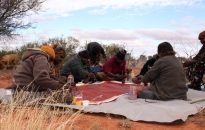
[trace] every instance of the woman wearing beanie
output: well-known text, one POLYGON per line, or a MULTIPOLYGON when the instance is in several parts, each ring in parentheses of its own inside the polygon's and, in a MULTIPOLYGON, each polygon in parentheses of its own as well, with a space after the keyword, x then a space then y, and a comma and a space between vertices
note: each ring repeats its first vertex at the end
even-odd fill
POLYGON ((95 80, 95 76, 91 71, 91 67, 89 61, 89 52, 86 50, 82 51, 80 51, 76 56, 71 59, 67 61, 63 67, 62 72, 62 76, 68 77, 68 75, 72 74, 74 77, 75 84, 76 83, 83 81, 81 82, 85 83, 89 83, 87 82, 95 80))
POLYGON ((171 99, 187 99, 186 94, 188 90, 186 83, 185 75, 183 67, 181 63, 177 58, 173 49, 170 43, 166 42, 165 42, 158 44, 158 54, 159 58, 154 64, 146 73, 144 76, 139 76, 135 78, 132 79, 134 83, 139 84, 142 82, 145 83, 151 82, 150 89, 151 90, 143 90, 140 96, 141 98, 148 99, 168 100, 171 99))
POLYGON ((32 99, 40 96, 44 96, 49 93, 49 89, 54 90, 58 90, 62 88, 66 88, 67 89, 71 87, 69 85, 65 85, 51 78, 49 74, 50 74, 50 69, 49 71, 50 66, 49 62, 52 62, 55 58, 55 53, 52 47, 48 46, 45 45, 40 48, 31 48, 26 51, 23 55, 13 75, 13 82, 11 86, 7 88, 10 89, 14 89, 14 93, 17 92, 24 91, 26 95, 26 98, 28 95, 28 98, 32 97, 32 99))
POLYGON ((104 64, 101 70, 101 72, 98 72, 97 77, 98 80, 103 81, 108 81, 112 80, 121 81, 124 83, 124 79, 128 77, 128 75, 125 75, 125 69, 126 63, 125 56, 127 52, 125 52, 127 51, 123 49, 121 50, 114 56, 108 59, 104 64))
POLYGON ((202 45, 202 46, 197 55, 191 60, 189 60, 185 61, 183 65, 184 65, 187 79, 191 82, 191 84, 187 86, 192 89, 199 90, 201 91, 201 85, 203 76, 205 72, 205 30, 203 31, 199 34, 198 38, 200 41, 202 45))

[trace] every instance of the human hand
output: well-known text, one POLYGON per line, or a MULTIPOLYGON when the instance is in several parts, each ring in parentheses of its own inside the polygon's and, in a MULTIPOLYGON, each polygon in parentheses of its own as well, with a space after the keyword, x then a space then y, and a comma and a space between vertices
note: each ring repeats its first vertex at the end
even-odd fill
POLYGON ((88 74, 85 80, 83 80, 83 83, 88 83, 90 79, 93 79, 94 82, 94 78, 96 81, 96 78, 94 74, 95 73, 88 73, 88 74))
POLYGON ((138 77, 132 78, 132 81, 137 84, 140 84, 142 81, 143 76, 139 75, 138 77))
POLYGON ((65 76, 61 76, 61 80, 65 81, 66 83, 67 81, 67 77, 65 76))
POLYGON ((125 84, 125 79, 123 79, 122 82, 122 84, 125 84))
POLYGON ((94 73, 88 73, 87 77, 91 78, 95 78, 95 77, 94 73))
POLYGON ((151 68, 148 64, 148 70, 151 68))
POLYGON ((76 87, 76 83, 74 82, 70 83, 63 84, 65 85, 63 87, 66 89, 71 89, 75 87, 76 87))
POLYGON ((187 67, 196 63, 198 61, 194 60, 186 60, 183 64, 184 67, 187 67))

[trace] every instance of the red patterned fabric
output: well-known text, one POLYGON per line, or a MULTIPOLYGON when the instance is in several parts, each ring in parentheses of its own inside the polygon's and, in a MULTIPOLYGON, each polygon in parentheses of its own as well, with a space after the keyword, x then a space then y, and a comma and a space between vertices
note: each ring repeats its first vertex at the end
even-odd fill
POLYGON ((129 89, 131 85, 133 86, 137 86, 137 90, 139 88, 145 89, 149 89, 150 88, 145 86, 134 84, 124 84, 112 81, 107 81, 97 84, 86 84, 78 86, 77 87, 78 91, 82 92, 83 96, 83 100, 89 100, 90 102, 90 104, 99 104, 103 102, 107 102, 111 101, 115 99, 121 95, 129 92, 129 89))

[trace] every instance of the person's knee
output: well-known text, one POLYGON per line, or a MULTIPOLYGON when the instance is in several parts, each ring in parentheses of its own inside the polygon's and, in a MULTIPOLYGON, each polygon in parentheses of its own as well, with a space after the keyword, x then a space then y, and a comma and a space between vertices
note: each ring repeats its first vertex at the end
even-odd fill
POLYGON ((97 80, 102 81, 103 81, 103 78, 101 74, 97 74, 96 77, 97 80))
POLYGON ((155 96, 153 92, 149 90, 143 90, 140 96, 141 98, 146 99, 152 99, 153 100, 155 96))

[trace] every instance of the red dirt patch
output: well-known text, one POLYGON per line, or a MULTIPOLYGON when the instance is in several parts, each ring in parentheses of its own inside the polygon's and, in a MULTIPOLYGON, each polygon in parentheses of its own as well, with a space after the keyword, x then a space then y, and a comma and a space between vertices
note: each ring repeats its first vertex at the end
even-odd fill
POLYGON ((12 81, 12 79, 0 79, 0 88, 4 88, 10 85, 11 85, 12 81))

